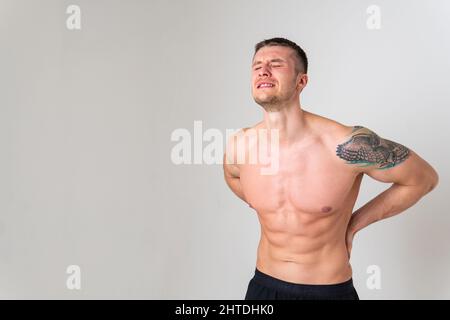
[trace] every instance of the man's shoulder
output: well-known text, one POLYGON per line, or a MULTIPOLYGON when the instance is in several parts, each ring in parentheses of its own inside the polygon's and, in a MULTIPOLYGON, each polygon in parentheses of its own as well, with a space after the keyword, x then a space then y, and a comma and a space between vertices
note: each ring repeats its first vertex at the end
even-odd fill
POLYGON ((317 135, 321 137, 321 139, 333 145, 349 137, 351 133, 355 130, 355 126, 342 123, 336 120, 319 115, 309 112, 308 113, 307 113, 310 118, 317 135))
POLYGON ((353 173, 357 173, 353 167, 344 165, 345 163, 338 157, 336 153, 339 145, 341 145, 346 142, 350 139, 352 135, 360 126, 357 126, 344 124, 338 121, 323 117, 319 120, 321 121, 319 133, 320 137, 321 144, 326 151, 329 155, 334 160, 336 164, 336 168, 348 170, 353 173))
POLYGON ((253 132, 256 125, 253 126, 241 128, 229 135, 227 135, 225 153, 227 157, 233 157, 232 162, 230 163, 236 164, 236 153, 245 152, 246 144, 246 137, 253 132))
POLYGON ((256 124, 245 127, 238 130, 232 134, 232 137, 246 136, 254 134, 258 131, 257 130, 262 128, 264 122, 262 121, 261 121, 257 123, 256 124))

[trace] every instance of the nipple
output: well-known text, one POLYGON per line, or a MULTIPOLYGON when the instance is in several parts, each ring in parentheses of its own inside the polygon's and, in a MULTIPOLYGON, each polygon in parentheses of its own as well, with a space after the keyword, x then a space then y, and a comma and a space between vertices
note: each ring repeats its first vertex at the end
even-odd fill
POLYGON ((332 209, 332 207, 328 206, 324 206, 326 207, 322 207, 321 211, 325 213, 330 212, 332 209))

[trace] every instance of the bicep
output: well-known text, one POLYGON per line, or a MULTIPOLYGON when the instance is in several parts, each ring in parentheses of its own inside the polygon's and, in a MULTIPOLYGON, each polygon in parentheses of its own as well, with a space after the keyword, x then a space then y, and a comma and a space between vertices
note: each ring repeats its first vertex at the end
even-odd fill
POLYGON ((381 182, 390 183, 394 183, 402 185, 406 185, 410 186, 419 185, 424 182, 426 182, 427 175, 424 169, 427 165, 425 161, 421 158, 413 151, 409 149, 408 155, 406 159, 397 165, 389 168, 382 169, 376 167, 370 168, 370 167, 363 173, 365 173, 374 179, 381 182))

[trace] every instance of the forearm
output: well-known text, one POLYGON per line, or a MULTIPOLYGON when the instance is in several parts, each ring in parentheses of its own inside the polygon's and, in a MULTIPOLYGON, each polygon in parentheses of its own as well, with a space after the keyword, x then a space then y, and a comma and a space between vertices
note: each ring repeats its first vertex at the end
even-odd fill
POLYGON ((396 184, 394 183, 392 186, 377 196, 360 208, 353 214, 348 227, 351 232, 355 233, 371 224, 375 222, 398 214, 410 207, 420 200, 430 189, 423 185, 417 186, 407 186, 396 184))

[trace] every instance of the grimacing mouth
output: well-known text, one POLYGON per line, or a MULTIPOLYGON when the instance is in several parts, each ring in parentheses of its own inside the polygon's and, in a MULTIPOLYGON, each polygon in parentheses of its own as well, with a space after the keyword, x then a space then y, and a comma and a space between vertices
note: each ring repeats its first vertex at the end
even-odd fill
POLYGON ((270 82, 264 81, 260 81, 262 82, 257 83, 256 89, 257 87, 257 89, 262 88, 271 88, 275 86, 275 84, 270 82))

